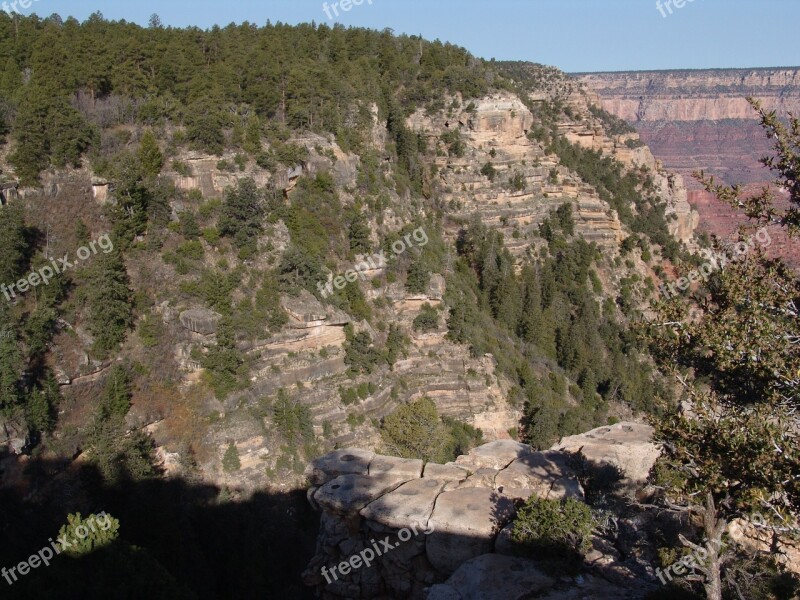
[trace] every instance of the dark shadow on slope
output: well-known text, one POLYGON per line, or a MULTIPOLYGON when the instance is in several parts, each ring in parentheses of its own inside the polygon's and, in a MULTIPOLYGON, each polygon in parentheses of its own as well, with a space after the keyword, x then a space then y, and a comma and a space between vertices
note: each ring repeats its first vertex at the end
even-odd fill
POLYGON ((120 521, 120 538, 111 545, 79 559, 57 556, 48 567, 40 566, 11 585, 0 577, 0 598, 84 598, 88 599, 191 598, 203 599, 232 598, 311 598, 311 593, 300 583, 300 574, 314 550, 319 518, 309 507, 304 491, 286 493, 260 492, 243 501, 226 501, 228 491, 196 481, 180 479, 160 479, 105 486, 99 473, 91 466, 13 456, 0 453, 0 466, 6 486, 0 489, 0 567, 11 568, 38 552, 56 538, 69 513, 96 514, 104 511, 120 521))

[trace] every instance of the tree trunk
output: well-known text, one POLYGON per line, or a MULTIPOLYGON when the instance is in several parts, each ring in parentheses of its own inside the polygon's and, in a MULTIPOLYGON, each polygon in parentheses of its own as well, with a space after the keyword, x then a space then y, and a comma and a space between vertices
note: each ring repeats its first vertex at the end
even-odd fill
POLYGON ((703 526, 707 543, 708 558, 707 577, 705 588, 707 600, 722 600, 721 568, 722 566, 723 542, 722 538, 727 528, 727 523, 718 517, 713 497, 710 492, 707 497, 705 509, 703 513, 703 526))

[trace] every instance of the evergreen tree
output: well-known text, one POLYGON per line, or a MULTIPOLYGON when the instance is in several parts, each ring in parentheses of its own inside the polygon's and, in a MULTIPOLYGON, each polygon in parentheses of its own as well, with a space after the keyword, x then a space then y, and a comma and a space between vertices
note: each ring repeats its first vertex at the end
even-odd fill
POLYGON ((231 237, 236 245, 240 248, 254 245, 263 228, 262 195, 255 182, 248 177, 239 181, 236 187, 226 191, 219 227, 220 235, 231 237))
POLYGON ((226 473, 231 473, 239 471, 241 468, 240 456, 237 448, 235 444, 231 442, 225 452, 222 460, 223 470, 226 473))
POLYGON ((403 405, 394 413, 384 419, 381 429, 382 440, 388 454, 404 458, 418 458, 428 462, 443 462, 447 460, 446 452, 450 441, 447 429, 441 421, 435 405, 431 399, 426 397, 403 405))
MULTIPOLYGON (((731 520, 759 512, 767 522, 767 530, 774 538, 785 524, 800 520, 800 450, 797 409, 800 398, 800 346, 798 340, 800 280, 779 261, 771 261, 759 249, 719 271, 700 302, 679 298, 660 303, 650 331, 653 351, 663 369, 676 375, 683 388, 682 398, 688 410, 672 408, 656 425, 666 451, 659 467, 671 505, 692 514, 699 523, 708 558, 694 570, 703 582, 708 600, 721 600, 724 592, 724 576, 729 562, 721 543, 731 520)), ((763 127, 776 138, 774 159, 767 161, 781 179, 781 185, 791 193, 790 206, 800 205, 800 187, 797 183, 799 120, 793 117, 789 131, 779 124, 773 114, 760 113, 763 127)), ((767 194, 743 202, 749 216, 759 219, 776 215, 767 194)), ((779 219, 791 236, 797 234, 796 214, 789 210, 779 219)), ((740 200, 742 189, 715 189, 723 201, 740 200)), ((684 544, 695 551, 701 547, 683 538, 684 544)))
POLYGON ((132 301, 133 297, 125 265, 117 249, 107 254, 98 254, 95 264, 91 267, 88 283, 88 294, 89 306, 88 315, 89 329, 94 336, 97 350, 104 355, 116 349, 122 342, 133 323, 132 301))
POLYGON ((160 149, 156 138, 152 131, 148 129, 143 135, 137 152, 137 156, 141 169, 142 174, 145 179, 154 179, 159 175, 163 167, 164 161, 164 157, 160 149))

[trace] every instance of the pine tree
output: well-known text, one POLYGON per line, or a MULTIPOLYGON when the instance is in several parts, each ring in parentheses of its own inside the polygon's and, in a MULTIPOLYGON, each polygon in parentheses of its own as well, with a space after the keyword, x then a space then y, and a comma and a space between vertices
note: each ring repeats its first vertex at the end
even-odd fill
POLYGON ((123 259, 116 249, 108 254, 100 254, 96 257, 97 263, 91 267, 88 284, 89 293, 88 297, 89 303, 88 318, 90 331, 95 337, 96 349, 105 356, 121 344, 133 323, 132 291, 129 286, 129 280, 123 259))
POLYGON ((137 152, 137 158, 139 162, 142 174, 146 180, 156 178, 160 173, 163 167, 164 161, 164 157, 160 149, 156 138, 151 130, 147 130, 143 135, 141 141, 140 146, 137 152))
POLYGON ((224 454, 222 462, 224 473, 231 473, 241 470, 241 464, 238 450, 236 446, 232 441, 230 443, 224 454))

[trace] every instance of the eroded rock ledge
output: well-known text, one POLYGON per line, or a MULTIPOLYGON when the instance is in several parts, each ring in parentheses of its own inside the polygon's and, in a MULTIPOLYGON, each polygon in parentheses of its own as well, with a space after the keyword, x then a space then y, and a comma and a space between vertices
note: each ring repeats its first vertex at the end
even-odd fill
MULTIPOLYGON (((533 562, 510 556, 510 523, 520 502, 535 494, 542 498, 585 498, 574 458, 579 454, 589 464, 616 470, 631 489, 641 484, 660 453, 652 438, 652 427, 635 423, 622 423, 566 438, 549 451, 535 451, 529 446, 511 441, 496 441, 483 445, 445 465, 378 455, 368 450, 339 449, 316 460, 305 472, 310 485, 308 496, 313 506, 322 513, 317 550, 304 575, 305 584, 316 587, 322 598, 514 598, 539 590, 542 597, 571 598, 563 583, 539 572, 533 562), (368 566, 362 566, 345 575, 323 577, 322 568, 330 569, 388 537, 390 549, 368 566), (418 533, 400 544, 398 534, 413 526, 418 533)), ((576 597, 637 597, 604 578, 589 576, 566 586, 576 588, 576 597)), ((594 560, 615 572, 625 568, 598 550, 594 560)))

